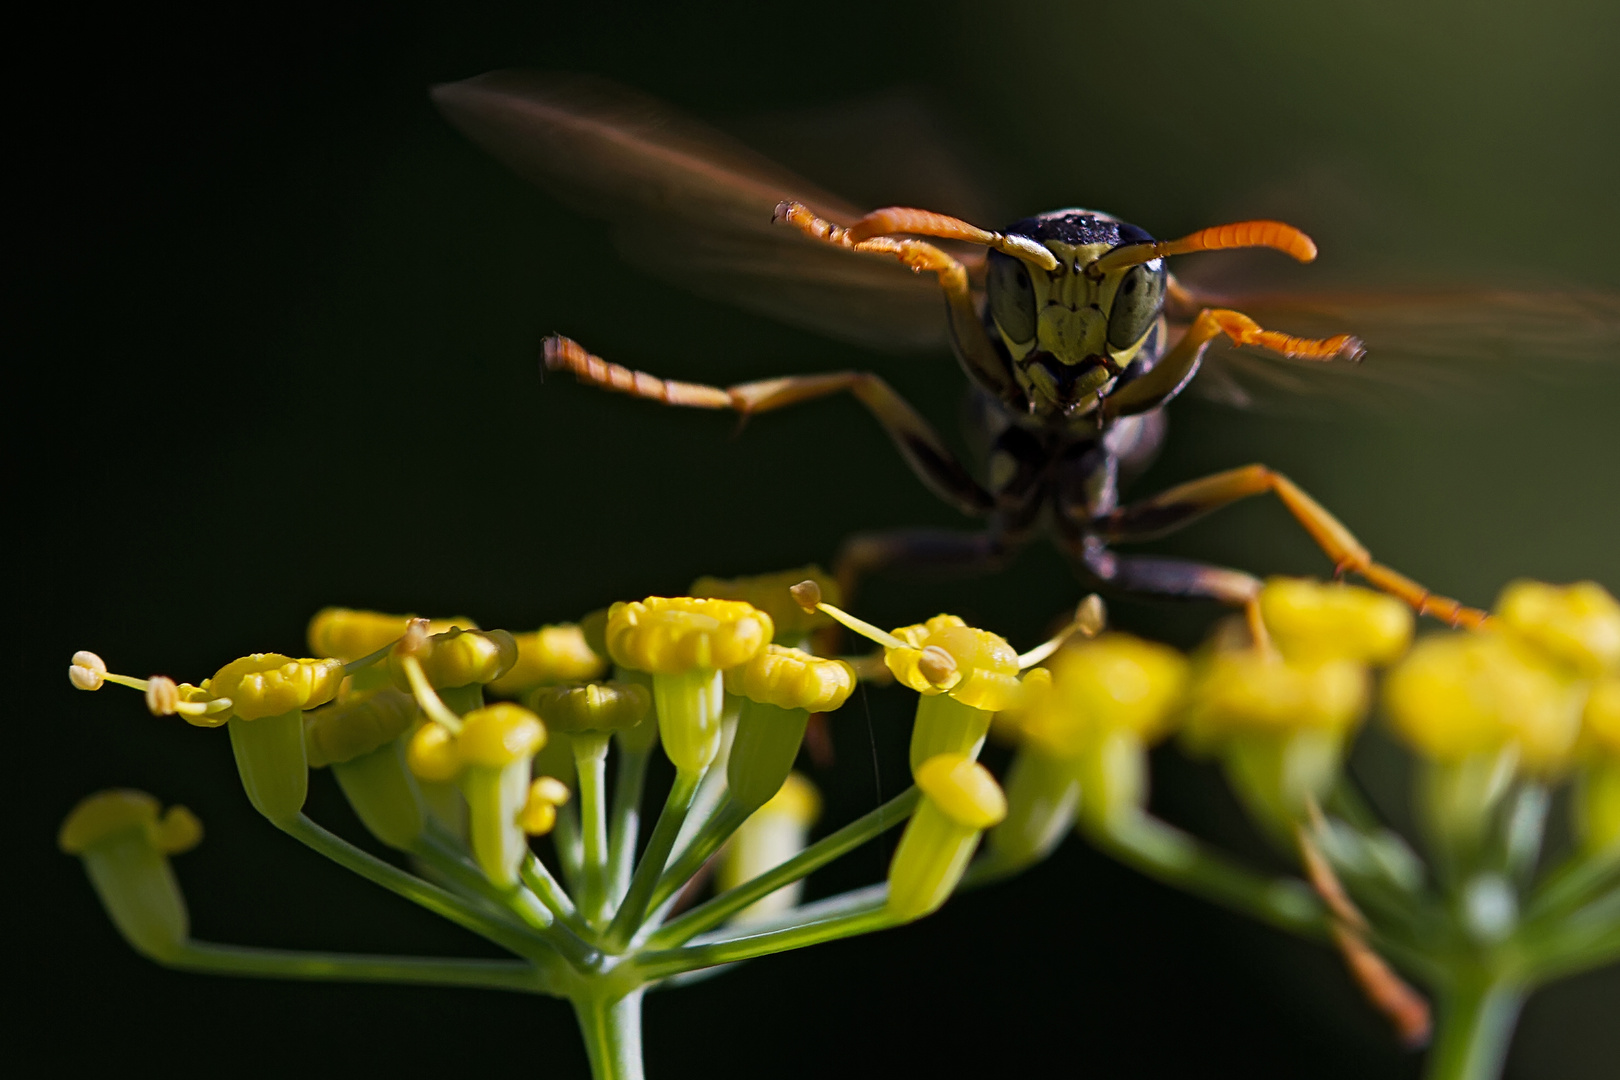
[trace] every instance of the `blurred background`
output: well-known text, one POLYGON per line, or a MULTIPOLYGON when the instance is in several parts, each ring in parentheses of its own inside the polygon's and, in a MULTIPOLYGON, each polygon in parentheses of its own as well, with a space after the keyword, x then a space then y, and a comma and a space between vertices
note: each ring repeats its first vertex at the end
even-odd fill
MULTIPOLYGON (((319 860, 254 817, 239 789, 224 735, 151 719, 133 695, 73 696, 60 671, 75 648, 97 649, 117 671, 198 679, 249 650, 301 652, 305 620, 326 603, 477 618, 486 626, 529 628, 692 580, 825 561, 853 529, 962 522, 912 479, 875 424, 851 401, 832 400, 755 421, 658 408, 536 375, 541 338, 563 331, 605 356, 674 377, 717 382, 856 366, 878 370, 953 438, 964 381, 948 357, 899 359, 860 352, 692 297, 623 266, 601 226, 566 211, 461 140, 428 106, 426 87, 503 66, 562 68, 611 76, 738 131, 771 132, 760 116, 829 107, 902 86, 934 107, 1007 219, 1071 204, 1103 208, 1165 237, 1241 216, 1283 217, 1314 235, 1324 256, 1284 283, 1620 288, 1620 13, 1600 2, 1109 4, 820 4, 297 3, 48 9, 14 39, 12 277, 9 502, 22 548, 7 573, 25 703, 14 719, 10 900, 27 1007, 11 1029, 68 1071, 153 1059, 173 1074, 536 1066, 551 1076, 585 1075, 585 1062, 565 1004, 489 993, 232 981, 163 972, 123 946, 53 832, 78 797, 103 786, 136 785, 199 812, 209 839, 178 863, 199 938, 259 945, 472 955, 481 945, 319 860)), ((1415 1076, 1418 1068, 1352 988, 1336 958, 1148 882, 1069 840, 1047 864, 906 929, 770 959, 646 1003, 651 1075, 1069 1075, 1415 1076)), ((1490 393, 1388 407, 1249 414, 1189 400, 1173 406, 1171 443, 1138 492, 1256 460, 1281 468, 1337 512, 1381 558, 1438 590, 1484 605, 1515 575, 1620 585, 1620 367, 1521 365, 1490 393)), ((891 626, 950 609, 1029 646, 1081 592, 1061 559, 1038 543, 1008 572, 982 581, 874 581, 860 613, 891 626)), ((1598 1078, 1620 1057, 1620 971, 1555 986, 1530 1003, 1509 1066, 1511 1077, 1598 1078)), ((876 691, 834 723, 840 767, 823 777, 830 823, 847 820, 903 786, 903 699, 876 691)), ((1331 570, 1278 507, 1257 501, 1156 546, 1265 573, 1331 570)), ((1163 814, 1265 862, 1211 770, 1168 750, 1155 761, 1163 814)), ((1119 626, 1190 645, 1216 612, 1118 603, 1119 626)), ((849 179, 812 143, 792 163, 858 201, 891 202, 882 178, 849 179)), ((819 894, 879 877, 887 852, 867 848, 811 886, 819 894)), ((323 776, 310 811, 351 836, 357 827, 323 776)), ((1399 791, 1375 735, 1358 765, 1376 791, 1399 791)))

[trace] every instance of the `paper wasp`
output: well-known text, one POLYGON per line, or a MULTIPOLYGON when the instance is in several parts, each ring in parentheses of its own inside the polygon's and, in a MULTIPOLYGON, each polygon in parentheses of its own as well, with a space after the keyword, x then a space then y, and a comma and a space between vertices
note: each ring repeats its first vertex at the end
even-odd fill
POLYGON ((755 414, 848 391, 873 414, 918 476, 945 501, 990 523, 979 533, 915 530, 856 535, 843 546, 836 568, 844 584, 892 565, 983 568, 1001 562, 1044 525, 1087 583, 1135 594, 1211 599, 1249 608, 1260 583, 1248 573, 1179 559, 1117 552, 1114 546, 1161 536, 1237 499, 1275 494, 1335 565, 1450 623, 1476 626, 1486 616, 1382 566, 1340 522, 1284 476, 1260 464, 1228 470, 1128 504, 1120 489, 1151 460, 1165 434, 1163 406, 1189 385, 1215 339, 1316 365, 1359 361, 1363 343, 1345 332, 1318 340, 1265 329, 1246 314, 1206 301, 1167 272, 1166 258, 1191 252, 1262 246, 1311 262, 1316 247, 1301 231, 1274 221, 1248 221, 1208 228, 1168 242, 1102 212, 1063 209, 1018 221, 997 233, 930 210, 892 207, 862 214, 767 159, 641 95, 595 80, 505 70, 434 89, 438 107, 473 141, 575 207, 614 222, 627 258, 693 288, 838 337, 874 344, 924 344, 941 324, 973 390, 974 410, 988 453, 982 479, 959 462, 920 415, 876 374, 854 371, 767 379, 722 387, 667 380, 598 358, 567 337, 547 340, 544 363, 600 387, 675 405, 755 414))

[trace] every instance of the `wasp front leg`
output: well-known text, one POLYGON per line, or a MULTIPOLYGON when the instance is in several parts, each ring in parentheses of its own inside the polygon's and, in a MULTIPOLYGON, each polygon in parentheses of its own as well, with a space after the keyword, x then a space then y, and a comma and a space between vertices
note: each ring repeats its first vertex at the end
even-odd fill
POLYGON ((606 389, 678 406, 732 410, 746 417, 842 392, 852 394, 877 420, 917 476, 942 499, 966 513, 983 516, 995 506, 995 500, 950 451, 923 418, 880 377, 863 371, 779 377, 722 387, 666 380, 602 360, 566 337, 554 336, 544 343, 544 365, 549 369, 568 369, 582 381, 606 389))
POLYGON ((1151 498, 1104 514, 1093 520, 1092 530, 1102 543, 1119 543, 1152 539, 1173 532, 1219 508, 1255 495, 1274 494, 1334 564, 1336 573, 1355 572, 1371 584, 1409 603, 1418 613, 1431 615, 1457 626, 1477 628, 1488 620, 1487 613, 1434 593, 1401 574, 1373 560, 1369 551, 1340 521, 1284 475, 1257 463, 1179 485, 1151 498))

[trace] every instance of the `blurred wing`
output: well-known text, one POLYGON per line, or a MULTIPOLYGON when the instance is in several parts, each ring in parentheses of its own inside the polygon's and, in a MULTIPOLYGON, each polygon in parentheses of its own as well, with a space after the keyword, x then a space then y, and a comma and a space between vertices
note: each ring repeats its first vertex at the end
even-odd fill
POLYGON ((479 146, 574 209, 611 222, 617 247, 632 264, 697 292, 841 340, 884 350, 938 349, 948 342, 941 292, 931 275, 917 276, 891 259, 828 247, 772 222, 773 208, 785 198, 802 202, 823 218, 845 225, 857 219, 861 212, 728 137, 634 91, 595 78, 520 71, 499 71, 433 89, 433 100, 452 123, 479 146))
POLYGON ((1347 331, 1363 338, 1368 351, 1362 364, 1315 364, 1277 358, 1259 351, 1212 348, 1194 384, 1205 397, 1228 405, 1290 411, 1331 400, 1380 409, 1405 404, 1507 401, 1530 386, 1562 382, 1602 370, 1613 371, 1620 358, 1620 294, 1609 292, 1464 290, 1460 291, 1358 291, 1219 297, 1201 293, 1196 297, 1203 305, 1231 307, 1249 314, 1267 328, 1303 336, 1324 337, 1347 331))

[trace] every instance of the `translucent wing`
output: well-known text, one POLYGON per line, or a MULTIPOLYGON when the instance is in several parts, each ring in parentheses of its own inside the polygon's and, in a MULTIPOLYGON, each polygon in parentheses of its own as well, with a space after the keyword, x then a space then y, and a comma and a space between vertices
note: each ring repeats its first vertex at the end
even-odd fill
POLYGON ((847 225, 862 212, 730 138, 640 94, 596 78, 517 71, 499 71, 433 89, 433 98, 446 117, 475 143, 571 207, 611 222, 617 247, 631 263, 695 291, 845 341, 886 350, 938 349, 947 343, 942 299, 932 276, 918 277, 890 259, 827 247, 772 222, 772 210, 783 199, 799 200, 823 218, 847 225))
POLYGON ((1315 407, 1325 399, 1381 408, 1446 401, 1506 402, 1529 386, 1574 379, 1613 368, 1620 355, 1620 294, 1609 292, 1453 290, 1446 291, 1394 290, 1220 296, 1201 291, 1196 294, 1201 305, 1232 307, 1250 314, 1266 327, 1307 337, 1352 332, 1366 341, 1367 355, 1360 365, 1316 364, 1284 360, 1252 350, 1212 349, 1194 385, 1204 397, 1231 405, 1281 411, 1315 407))

